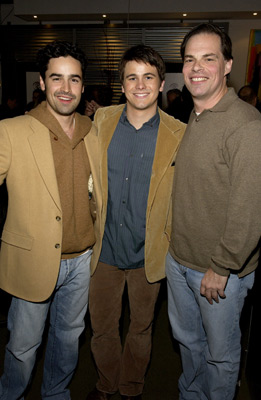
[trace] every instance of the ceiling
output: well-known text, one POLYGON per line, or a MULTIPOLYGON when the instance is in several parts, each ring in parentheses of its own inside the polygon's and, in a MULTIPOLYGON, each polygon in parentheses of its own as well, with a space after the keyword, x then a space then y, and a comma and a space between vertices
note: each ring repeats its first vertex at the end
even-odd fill
POLYGON ((235 20, 246 19, 261 19, 261 12, 259 12, 257 16, 253 16, 253 12, 191 12, 185 16, 181 13, 155 13, 129 14, 131 15, 123 14, 107 14, 105 18, 100 14, 62 14, 56 15, 44 14, 38 15, 36 20, 33 15, 20 15, 19 17, 27 21, 95 21, 99 22, 110 21, 110 22, 117 21, 137 22, 146 21, 178 21, 186 22, 186 20, 230 20, 237 19, 235 20))
MULTIPOLYGON (((129 14, 116 14, 118 13, 108 14, 104 17, 100 14, 88 14, 84 13, 80 14, 39 14, 36 19, 34 15, 15 15, 27 21, 54 22, 70 21, 89 22, 97 21, 95 22, 120 22, 122 21, 132 23, 144 21, 151 22, 151 21, 178 22, 182 21, 183 22, 194 20, 211 20, 209 21, 219 20, 261 19, 261 11, 258 12, 258 15, 254 16, 252 11, 242 11, 232 12, 227 11, 225 12, 194 12, 188 13, 185 17, 181 12, 171 13, 143 13, 139 14, 135 13, 129 14)), ((14 0, 0 0, 0 4, 14 4, 14 0)))

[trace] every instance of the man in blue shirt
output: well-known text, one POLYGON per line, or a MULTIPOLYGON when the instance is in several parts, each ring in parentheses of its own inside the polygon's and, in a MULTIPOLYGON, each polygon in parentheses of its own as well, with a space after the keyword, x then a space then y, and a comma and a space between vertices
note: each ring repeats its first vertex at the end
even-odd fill
POLYGON ((93 331, 92 350, 98 371, 99 377, 96 387, 88 396, 87 400, 106 400, 119 390, 123 400, 141 399, 144 383, 144 378, 150 358, 151 346, 151 332, 155 306, 160 286, 159 281, 165 277, 165 256, 169 247, 170 219, 169 210, 176 152, 185 129, 185 125, 164 113, 157 107, 157 99, 164 86, 165 65, 160 55, 152 48, 141 44, 126 51, 120 63, 119 69, 123 92, 126 97, 126 105, 101 108, 97 111, 94 120, 97 130, 88 136, 91 157, 90 162, 94 180, 94 197, 96 201, 97 211, 95 226, 97 244, 94 248, 90 294, 90 314, 93 331), (122 311, 122 295, 127 284, 130 313, 130 325, 123 349, 119 333, 119 321, 122 311))

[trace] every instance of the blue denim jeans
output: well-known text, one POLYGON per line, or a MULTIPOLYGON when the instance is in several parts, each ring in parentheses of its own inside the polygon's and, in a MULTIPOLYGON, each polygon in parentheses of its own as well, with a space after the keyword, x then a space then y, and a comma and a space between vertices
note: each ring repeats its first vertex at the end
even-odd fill
POLYGON ((0 400, 24 400, 23 394, 30 380, 36 357, 36 351, 41 343, 48 312, 50 312, 50 325, 48 335, 48 340, 45 354, 44 373, 41 393, 44 400, 70 400, 70 393, 67 388, 76 367, 78 359, 78 347, 79 337, 85 326, 84 319, 87 308, 90 276, 90 261, 92 250, 85 253, 75 258, 61 261, 59 275, 54 293, 47 301, 40 303, 34 303, 13 297, 8 316, 8 328, 10 332, 10 340, 6 347, 4 373, 0 380, 0 400))
POLYGON ((239 323, 241 311, 248 291, 253 285, 254 279, 254 272, 242 278, 238 278, 237 274, 230 274, 225 291, 226 296, 225 300, 220 298, 218 303, 209 304, 205 297, 200 295, 200 285, 204 274, 181 265, 174 260, 169 253, 166 259, 166 269, 168 293, 168 312, 174 338, 179 342, 183 369, 179 382, 180 400, 233 400, 239 371, 241 351, 241 335, 239 323))

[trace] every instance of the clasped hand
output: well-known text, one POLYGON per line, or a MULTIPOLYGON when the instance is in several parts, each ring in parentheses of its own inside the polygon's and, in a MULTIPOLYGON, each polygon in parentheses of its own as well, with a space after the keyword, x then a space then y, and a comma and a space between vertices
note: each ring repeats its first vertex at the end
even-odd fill
POLYGON ((215 273, 210 267, 205 274, 201 282, 201 285, 200 292, 202 296, 207 297, 206 298, 210 304, 213 304, 213 300, 217 303, 219 303, 219 297, 224 298, 226 297, 225 292, 225 288, 227 283, 228 277, 219 275, 215 273))

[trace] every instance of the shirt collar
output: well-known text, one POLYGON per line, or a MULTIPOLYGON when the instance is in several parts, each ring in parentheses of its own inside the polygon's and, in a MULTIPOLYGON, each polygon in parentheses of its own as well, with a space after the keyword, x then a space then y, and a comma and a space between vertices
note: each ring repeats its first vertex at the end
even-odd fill
MULTIPOLYGON (((159 124, 160 118, 159 113, 157 108, 156 114, 151 118, 151 119, 144 123, 142 127, 148 126, 153 127, 157 126, 159 124)), ((125 124, 127 123, 131 125, 128 120, 126 111, 127 107, 127 105, 126 104, 121 115, 120 120, 121 123, 125 124)))
MULTIPOLYGON (((204 110, 200 115, 201 115, 206 112, 225 112, 231 104, 234 101, 238 98, 233 87, 229 87, 226 93, 219 101, 216 105, 209 109, 204 110)), ((193 111, 193 112, 196 117, 197 117, 195 110, 194 108, 193 111)))

